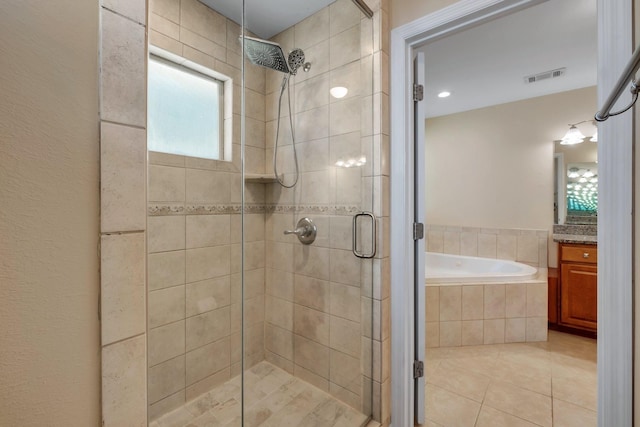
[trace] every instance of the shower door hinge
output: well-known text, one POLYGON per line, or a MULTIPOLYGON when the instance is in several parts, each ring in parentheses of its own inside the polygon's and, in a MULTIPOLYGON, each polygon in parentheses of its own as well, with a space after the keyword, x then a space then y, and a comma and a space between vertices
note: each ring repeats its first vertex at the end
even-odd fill
POLYGON ((421 101, 423 100, 424 94, 424 86, 420 84, 414 84, 413 87, 413 100, 414 102, 421 101))
POLYGON ((415 240, 419 240, 424 238, 424 224, 422 223, 413 223, 413 239, 415 240))
POLYGON ((424 363, 423 361, 415 360, 413 366, 413 373, 414 379, 420 378, 424 376, 424 363))

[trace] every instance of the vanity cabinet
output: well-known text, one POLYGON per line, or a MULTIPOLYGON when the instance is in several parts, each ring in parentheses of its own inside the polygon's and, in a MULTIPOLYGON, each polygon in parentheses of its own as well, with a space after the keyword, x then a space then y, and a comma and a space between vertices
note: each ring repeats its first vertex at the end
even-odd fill
POLYGON ((559 300, 558 309, 558 325, 566 328, 595 333, 597 329, 597 245, 561 243, 559 247, 559 267, 560 271, 557 296, 559 300))

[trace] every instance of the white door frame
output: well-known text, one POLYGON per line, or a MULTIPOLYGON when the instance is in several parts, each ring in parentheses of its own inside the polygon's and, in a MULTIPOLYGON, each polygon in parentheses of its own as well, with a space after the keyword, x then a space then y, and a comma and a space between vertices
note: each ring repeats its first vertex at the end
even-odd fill
MULTIPOLYGON (((413 426, 413 373, 412 368, 414 351, 413 274, 414 270, 412 237, 414 180, 412 106, 412 63, 414 47, 457 31, 539 3, 544 0, 462 0, 391 31, 391 181, 391 264, 392 424, 397 427, 413 426)), ((598 426, 603 427, 632 427, 633 376, 632 227, 633 219, 632 146, 633 128, 632 113, 624 113, 599 125, 598 155, 599 159, 599 196, 598 243, 599 247, 598 282, 598 426)), ((632 0, 598 0, 598 106, 602 104, 632 54, 632 0)))

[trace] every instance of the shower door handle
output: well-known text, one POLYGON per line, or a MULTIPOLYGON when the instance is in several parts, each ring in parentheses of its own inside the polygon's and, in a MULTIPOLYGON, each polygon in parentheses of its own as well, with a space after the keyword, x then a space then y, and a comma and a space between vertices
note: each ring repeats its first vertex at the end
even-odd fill
POLYGON ((352 225, 352 251, 355 256, 359 258, 365 259, 369 259, 374 257, 376 253, 376 245, 377 229, 376 218, 374 214, 370 212, 363 211, 354 215, 352 225), (371 219, 372 227, 371 240, 371 244, 372 248, 370 253, 363 253, 359 251, 357 247, 358 243, 358 217, 368 217, 371 219))

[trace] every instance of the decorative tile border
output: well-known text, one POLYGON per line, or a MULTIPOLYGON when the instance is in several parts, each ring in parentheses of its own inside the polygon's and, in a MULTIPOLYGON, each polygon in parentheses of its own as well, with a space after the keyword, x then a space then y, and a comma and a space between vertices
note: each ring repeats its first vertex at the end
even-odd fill
MULTIPOLYGON (((359 207, 351 205, 334 205, 330 206, 314 205, 274 205, 252 204, 244 206, 244 212, 249 214, 270 213, 289 213, 312 214, 337 215, 351 215, 363 211, 359 207)), ((240 204, 222 204, 218 205, 210 204, 195 205, 171 204, 149 204, 147 212, 149 216, 203 215, 213 215, 236 214, 241 213, 242 207, 240 204)))

